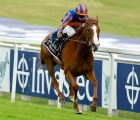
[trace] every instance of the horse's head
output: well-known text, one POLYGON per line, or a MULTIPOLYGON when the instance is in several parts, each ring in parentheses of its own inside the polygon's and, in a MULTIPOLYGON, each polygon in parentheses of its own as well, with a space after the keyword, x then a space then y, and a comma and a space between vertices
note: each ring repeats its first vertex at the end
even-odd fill
POLYGON ((87 17, 86 22, 84 26, 84 33, 86 34, 86 38, 87 44, 88 46, 92 46, 92 50, 95 51, 97 51, 100 44, 99 41, 100 29, 98 25, 98 20, 99 22, 98 17, 94 18, 96 19, 92 18, 88 18, 87 17))

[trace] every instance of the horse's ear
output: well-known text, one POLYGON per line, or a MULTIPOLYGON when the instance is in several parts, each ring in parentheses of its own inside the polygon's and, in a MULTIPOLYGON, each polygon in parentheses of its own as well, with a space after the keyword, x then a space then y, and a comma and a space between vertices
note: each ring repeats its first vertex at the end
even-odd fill
POLYGON ((97 15, 95 19, 97 21, 99 21, 99 19, 97 15))

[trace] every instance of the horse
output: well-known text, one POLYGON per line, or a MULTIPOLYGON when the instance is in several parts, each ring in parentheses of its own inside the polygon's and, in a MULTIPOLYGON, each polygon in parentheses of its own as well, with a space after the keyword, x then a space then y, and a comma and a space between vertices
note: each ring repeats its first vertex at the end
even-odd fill
POLYGON ((70 82, 69 85, 70 94, 69 99, 74 102, 73 103, 75 111, 78 114, 82 114, 82 111, 79 109, 77 101, 77 97, 78 85, 76 82, 75 77, 77 77, 81 75, 84 75, 87 80, 91 81, 91 82, 93 86, 93 101, 91 105, 90 106, 90 110, 94 112, 96 112, 97 102, 98 97, 97 94, 97 90, 98 82, 95 76, 94 70, 93 69, 94 59, 93 52, 97 51, 100 44, 99 41, 100 29, 98 25, 98 20, 99 22, 98 16, 95 18, 90 18, 92 17, 86 18, 85 24, 72 36, 68 38, 67 37, 67 41, 61 52, 61 62, 56 59, 49 51, 46 47, 45 48, 44 42, 48 41, 49 37, 53 34, 53 32, 47 35, 45 39, 43 40, 41 44, 40 55, 40 61, 41 65, 46 65, 52 81, 51 81, 53 88, 57 91, 60 103, 64 103, 65 101, 64 97, 60 90, 59 90, 57 81, 54 74, 54 66, 57 65, 63 70, 66 77, 70 82))

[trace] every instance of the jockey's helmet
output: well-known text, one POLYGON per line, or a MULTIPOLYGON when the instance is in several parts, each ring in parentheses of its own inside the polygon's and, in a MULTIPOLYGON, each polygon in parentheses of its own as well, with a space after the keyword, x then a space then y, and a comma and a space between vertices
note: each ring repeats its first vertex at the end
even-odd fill
POLYGON ((77 5, 75 10, 76 14, 85 16, 88 15, 88 9, 86 5, 84 4, 79 4, 77 5))

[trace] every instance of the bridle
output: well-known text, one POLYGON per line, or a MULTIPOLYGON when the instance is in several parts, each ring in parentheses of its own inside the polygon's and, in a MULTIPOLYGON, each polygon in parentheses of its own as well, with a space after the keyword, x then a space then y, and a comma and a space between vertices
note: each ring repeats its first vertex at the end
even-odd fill
MULTIPOLYGON (((85 41, 79 40, 75 40, 67 38, 69 39, 66 40, 75 41, 75 43, 78 42, 85 44, 88 46, 92 46, 92 51, 94 51, 94 53, 97 49, 97 48, 94 42, 90 42, 88 38, 89 31, 88 26, 92 24, 94 24, 98 25, 98 23, 96 22, 90 22, 86 24, 87 25, 83 27, 86 27, 84 28, 83 29, 82 33, 81 34, 85 31, 83 30, 85 29, 86 29, 86 40, 85 41)), ((75 46, 76 48, 76 43, 75 46)), ((79 55, 82 56, 84 55, 79 55)), ((78 52, 77 51, 77 53, 78 53, 78 52)))
MULTIPOLYGON (((93 45, 91 46, 96 46, 94 43, 89 41, 88 38, 88 29, 86 32, 86 42, 87 46, 93 45)), ((89 22, 88 24, 87 22, 86 29, 87 29, 90 24, 94 24, 98 25, 98 23, 96 22, 89 22)))
MULTIPOLYGON (((88 45, 86 46, 90 46, 92 43, 93 42, 89 42, 87 34, 88 34, 88 29, 86 32, 86 42, 77 40, 75 40, 67 38, 67 40, 78 42, 83 43, 88 45)), ((95 22, 91 22, 89 23, 85 26, 87 30, 87 27, 91 24, 96 24, 97 25, 99 23, 95 22)), ((82 33, 81 32, 81 34, 82 34, 82 33)))

